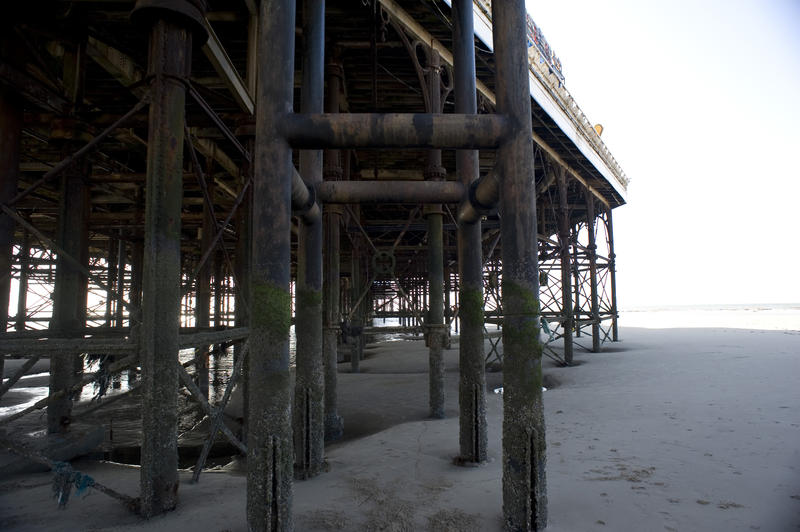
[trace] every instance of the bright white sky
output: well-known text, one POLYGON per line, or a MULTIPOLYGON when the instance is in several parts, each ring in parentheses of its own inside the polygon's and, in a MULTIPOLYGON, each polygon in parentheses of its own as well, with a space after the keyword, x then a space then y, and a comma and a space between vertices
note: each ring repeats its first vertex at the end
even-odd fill
POLYGON ((630 179, 627 205, 613 211, 618 267, 618 300, 621 309, 644 305, 674 304, 800 302, 800 173, 797 160, 800 153, 800 6, 799 0, 547 0, 527 0, 529 12, 562 62, 567 87, 591 122, 604 125, 603 139, 630 179))

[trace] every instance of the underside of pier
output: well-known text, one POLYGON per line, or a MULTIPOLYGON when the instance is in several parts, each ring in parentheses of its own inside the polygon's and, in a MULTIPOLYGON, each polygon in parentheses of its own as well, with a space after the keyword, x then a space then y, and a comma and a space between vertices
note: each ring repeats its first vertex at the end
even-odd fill
MULTIPOLYGON (((486 366, 503 367, 503 513, 508 530, 540 530, 546 526, 545 427, 541 404, 542 355, 568 367, 577 349, 595 352, 618 337, 612 209, 625 203, 626 177, 529 35, 524 1, 300 0, 182 0, 86 1, 9 2, 0 9, 0 359, 26 360, 0 387, 2 396, 39 360, 50 359, 49 395, 0 420, 5 427, 44 407, 47 433, 66 435, 76 419, 126 395, 141 397, 141 493, 126 495, 103 489, 146 517, 165 512, 178 505, 179 400, 194 399, 210 427, 194 472, 197 481, 218 433, 246 458, 248 479, 247 523, 251 530, 292 530, 292 482, 317 476, 325 469, 325 443, 342 437, 349 428, 337 410, 337 368, 343 360, 357 373, 365 345, 377 332, 423 336, 430 353, 430 417, 444 417, 444 349, 458 333, 460 433, 452 438, 456 465, 486 461, 486 366), (232 431, 223 421, 224 406, 235 393, 243 397, 242 430, 232 431), (215 359, 230 356, 230 370, 217 397, 209 393, 215 359), (91 406, 75 407, 82 389, 96 382, 91 406), (121 373, 127 374, 128 386, 115 391, 121 373), (480 25, 494 32, 494 40, 481 36, 480 25)), ((59 464, 16 443, 11 429, 2 444, 58 470, 59 464)))

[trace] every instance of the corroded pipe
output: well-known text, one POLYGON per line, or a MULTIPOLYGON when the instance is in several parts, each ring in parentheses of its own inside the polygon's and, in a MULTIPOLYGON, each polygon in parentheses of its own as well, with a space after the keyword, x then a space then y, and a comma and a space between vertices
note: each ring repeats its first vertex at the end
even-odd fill
POLYGON ((509 132, 510 120, 504 116, 483 114, 370 114, 344 113, 340 114, 290 114, 281 118, 280 131, 293 148, 384 148, 477 149, 496 149, 509 132))
POLYGON ((494 170, 482 178, 472 183, 469 188, 467 200, 461 206, 458 213, 458 222, 464 224, 474 223, 480 220, 481 216, 496 208, 499 200, 500 185, 498 176, 494 170))
POLYGON ((317 198, 323 203, 434 203, 456 203, 462 200, 464 195, 464 188, 461 183, 445 181, 328 181, 316 185, 317 198))

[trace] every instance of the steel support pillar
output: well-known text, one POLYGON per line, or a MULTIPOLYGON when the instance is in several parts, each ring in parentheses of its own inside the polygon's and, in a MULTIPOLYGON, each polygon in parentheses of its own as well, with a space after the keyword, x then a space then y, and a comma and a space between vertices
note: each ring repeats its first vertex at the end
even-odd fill
MULTIPOLYGON (((429 413, 432 418, 445 418, 445 371, 443 353, 446 332, 444 321, 444 298, 443 293, 444 285, 443 213, 441 205, 431 205, 425 209, 428 229, 428 285, 429 297, 426 317, 429 351, 429 413)), ((429 47, 426 51, 428 62, 426 75, 427 87, 422 88, 428 92, 428 113, 437 113, 441 111, 441 60, 438 50, 429 47)), ((427 162, 423 175, 427 182, 444 182, 447 172, 442 165, 442 150, 435 149, 428 151, 427 162)))
MULTIPOLYGON (((210 327, 211 277, 212 264, 209 258, 197 273, 195 307, 195 321, 198 329, 204 329, 210 327)), ((204 397, 209 398, 209 346, 206 345, 195 349, 195 381, 204 397)), ((216 231, 216 224, 209 201, 203 201, 203 216, 200 240, 200 257, 204 255, 213 244, 214 235, 216 231)), ((213 202, 214 192, 213 168, 208 168, 206 185, 209 197, 213 202)), ((208 166, 213 166, 210 158, 208 166)))
MULTIPOLYGON (((16 195, 19 169, 19 163, 23 117, 23 104, 12 92, 0 89, 0 203, 5 204, 16 195)), ((7 215, 0 213, 0 333, 7 331, 11 275, 14 229, 14 221, 7 215)), ((4 355, 0 353, 0 379, 2 379, 4 367, 4 355)), ((27 258, 27 249, 24 254, 27 258)))
POLYGON ((609 263, 610 287, 612 322, 612 341, 618 341, 618 313, 616 287, 616 257, 614 249, 613 221, 612 216, 612 210, 609 206, 607 210, 607 228, 609 251, 609 263))
MULTIPOLYGON (((322 291, 322 220, 319 216, 312 220, 300 219, 297 254, 296 325, 297 337, 293 424, 295 452, 294 457, 295 477, 303 479, 310 478, 320 473, 324 460, 324 400, 322 291)), ((303 0, 303 53, 301 106, 304 113, 322 113, 324 100, 324 26, 325 0, 303 0)), ((323 160, 322 150, 302 150, 300 154, 300 173, 306 185, 312 187, 322 182, 323 160)))
MULTIPOLYGON (((65 253, 78 260, 83 266, 88 267, 88 233, 89 191, 85 181, 89 173, 88 164, 78 163, 62 173, 57 237, 56 241, 65 253)), ((87 308, 87 278, 80 270, 63 256, 58 256, 53 293, 53 312, 49 328, 57 335, 67 337, 82 336, 85 325, 87 308)), ((82 369, 81 353, 65 351, 51 356, 49 390, 50 394, 69 388, 78 382, 82 369)), ((67 394, 50 402, 47 409, 47 427, 49 433, 66 432, 69 426, 73 399, 67 394)))
POLYGON ((291 186, 293 171, 291 148, 278 132, 279 125, 293 110, 295 20, 296 2, 292 0, 263 0, 259 7, 258 86, 256 93, 256 119, 253 194, 251 282, 250 297, 250 341, 247 482, 247 524, 251 531, 289 531, 293 529, 292 508, 293 457, 289 352, 289 333, 291 321, 290 267, 291 233, 291 186))
POLYGON ((492 4, 496 73, 497 112, 509 118, 511 133, 498 150, 497 157, 502 183, 500 197, 503 278, 502 282, 504 367, 503 372, 503 508, 506 529, 511 531, 542 530, 546 527, 547 505, 545 481, 545 432, 542 392, 541 345, 539 339, 539 304, 536 200, 535 196, 531 112, 526 44, 526 10, 524 0, 508 0, 492 4))
MULTIPOLYGON (((341 205, 325 205, 324 210, 325 245, 324 258, 324 308, 323 361, 325 377, 324 390, 325 441, 333 441, 339 439, 343 434, 343 421, 338 412, 338 342, 340 327, 340 231, 342 209, 341 205)), ((339 113, 339 100, 343 76, 342 65, 338 61, 338 54, 335 48, 327 68, 327 95, 325 109, 329 113, 339 113)), ((327 182, 342 180, 343 172, 341 162, 341 154, 339 150, 325 150, 324 155, 324 177, 327 182)))
POLYGON ((597 260, 595 199, 592 193, 587 188, 586 193, 587 221, 588 241, 588 254, 590 273, 590 309, 592 337, 592 352, 599 352, 601 343, 598 293, 597 260))
POLYGON ((140 336, 143 389, 142 398, 141 499, 140 511, 146 518, 176 508, 178 485, 177 420, 178 360, 181 288, 181 270, 180 229, 182 195, 185 101, 185 88, 181 80, 189 75, 193 36, 188 24, 179 17, 157 18, 150 29, 149 44, 148 73, 154 77, 149 112, 145 214, 145 232, 142 281, 142 322, 140 336))
POLYGON ((566 173, 565 169, 559 165, 554 165, 549 168, 550 172, 555 172, 559 198, 558 221, 558 234, 560 250, 562 299, 562 328, 564 352, 564 359, 567 365, 571 365, 573 361, 573 326, 574 320, 572 304, 572 271, 570 247, 570 227, 566 173))
MULTIPOLYGON (((459 291, 458 298, 460 327, 459 356, 460 379, 459 384, 459 427, 460 459, 466 462, 484 462, 487 458, 486 390, 483 328, 484 318, 481 230, 481 223, 479 219, 473 223, 458 223, 458 242, 459 291)), ((455 113, 477 114, 473 15, 472 2, 468 0, 453 0, 454 79, 455 113)), ((479 152, 475 150, 461 150, 456 152, 456 172, 465 188, 470 186, 479 176, 479 152)))

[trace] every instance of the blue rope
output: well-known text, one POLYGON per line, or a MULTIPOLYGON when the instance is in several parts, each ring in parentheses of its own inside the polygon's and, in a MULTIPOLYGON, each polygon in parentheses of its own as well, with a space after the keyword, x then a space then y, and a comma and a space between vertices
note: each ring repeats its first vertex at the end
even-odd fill
POLYGON ((68 502, 73 485, 76 489, 75 494, 80 497, 88 495, 88 488, 95 484, 94 479, 90 476, 74 470, 68 462, 55 462, 53 466, 54 477, 52 489, 54 493, 54 498, 57 500, 59 509, 64 509, 68 502))

